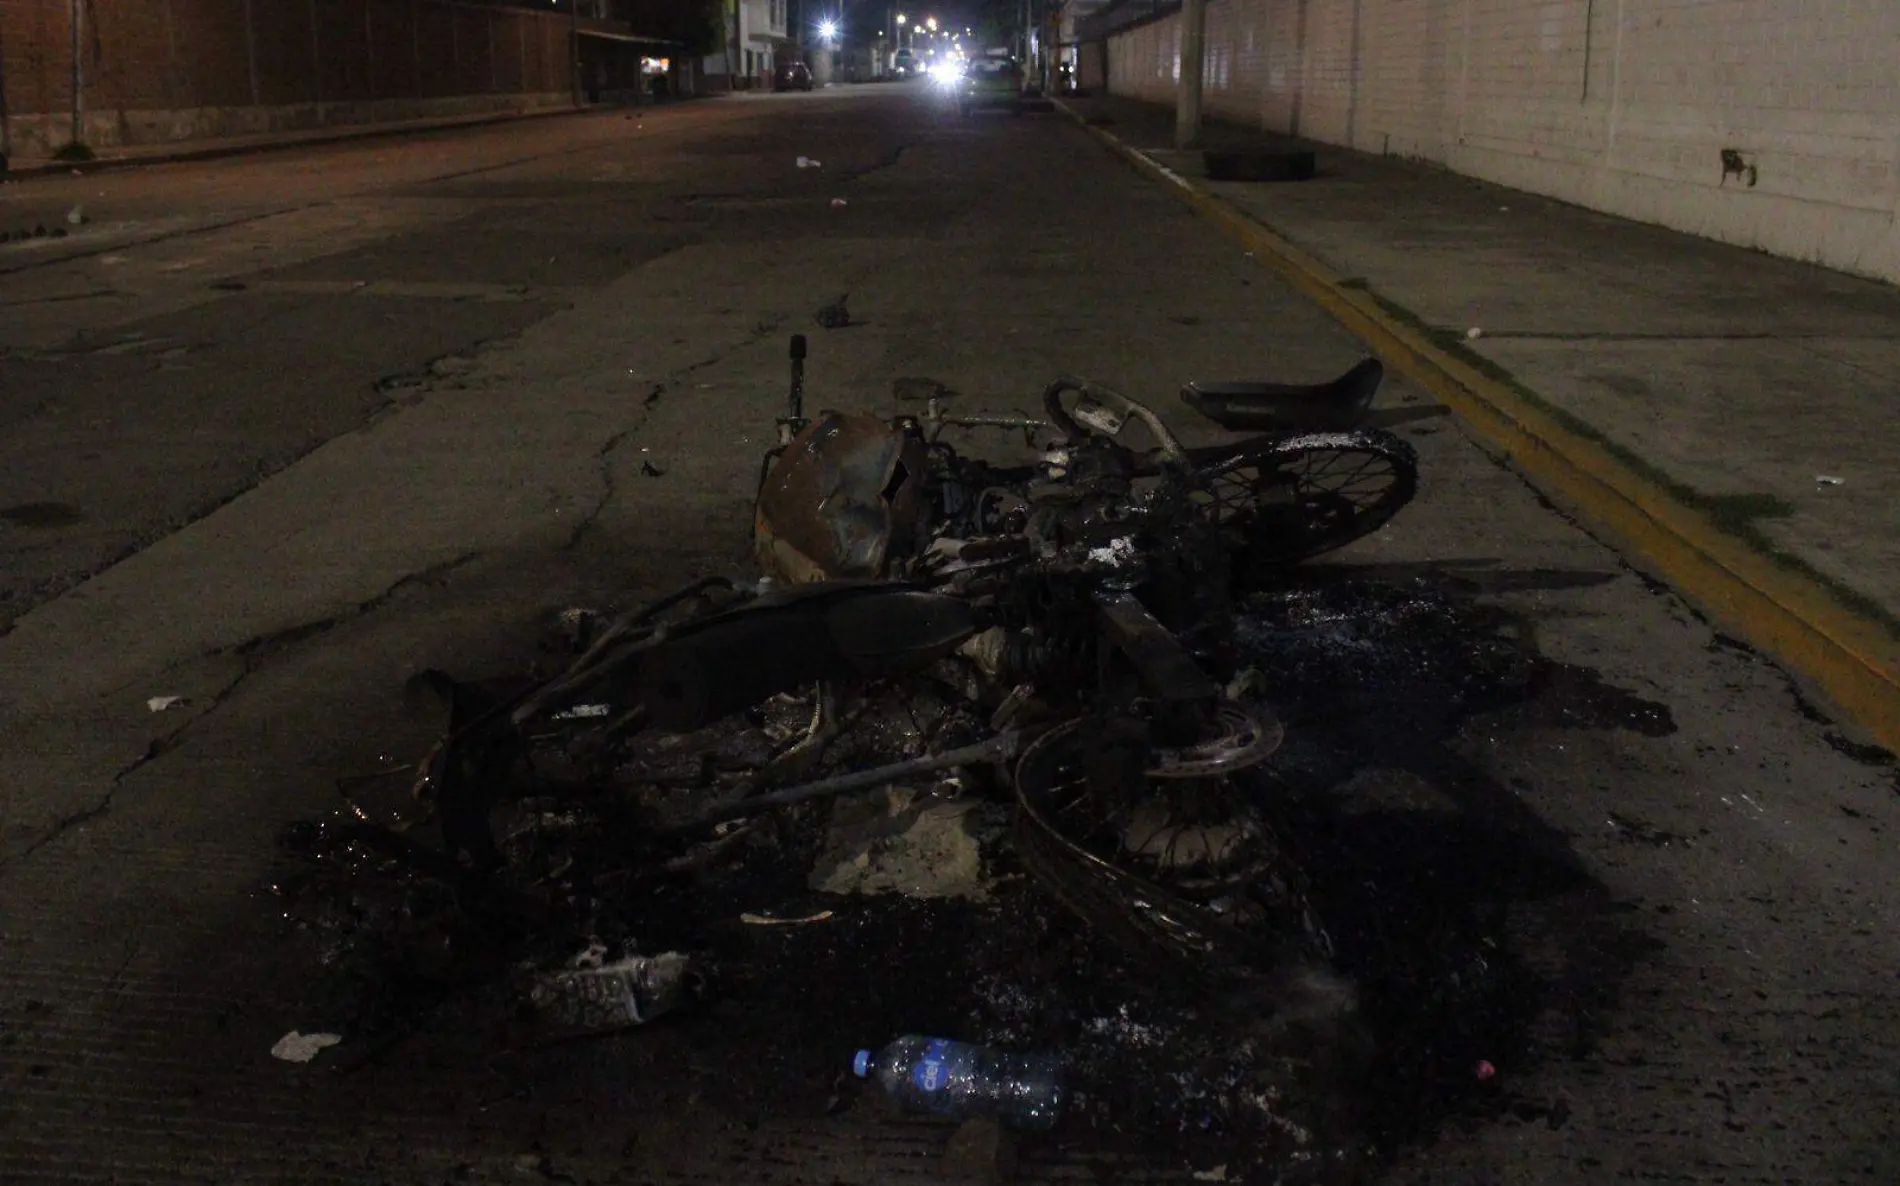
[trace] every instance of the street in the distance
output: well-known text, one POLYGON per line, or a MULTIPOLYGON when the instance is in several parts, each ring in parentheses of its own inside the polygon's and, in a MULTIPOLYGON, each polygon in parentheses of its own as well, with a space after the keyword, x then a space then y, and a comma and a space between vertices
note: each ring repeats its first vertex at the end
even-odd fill
MULTIPOLYGON (((704 576, 755 578, 754 497, 787 400, 790 337, 805 336, 806 409, 921 415, 926 389, 960 412, 1037 413, 1050 380, 1077 374, 1152 404, 1191 446, 1232 439, 1176 399, 1186 381, 1324 382, 1365 357, 1357 340, 1059 113, 958 112, 921 83, 722 98, 0 187, 0 222, 88 216, 67 238, 0 247, 0 1161, 6 1182, 367 1181, 891 1182, 944 1180, 952 1125, 892 1112, 851 1071, 852 1053, 914 1032, 1072 1051, 1090 1078, 1055 1131, 1015 1142, 1017 1179, 1547 1182, 1892 1181, 1895 1094, 1894 775, 1772 663, 1718 630, 1537 494, 1416 388, 1388 372, 1372 414, 1417 452, 1418 496, 1381 530, 1263 585, 1251 616, 1261 667, 1302 678, 1257 690, 1287 731, 1265 771, 1334 953, 1329 969, 1370 1045, 1342 1079, 1295 1075, 1241 1108, 1213 1069, 1167 1062, 1201 1027, 1154 970, 1078 919, 1017 867, 1005 799, 968 788, 954 813, 879 790, 806 808, 797 841, 748 840, 755 873, 671 880, 648 897, 656 944, 694 947, 708 974, 691 1003, 649 1024, 557 1043, 524 1022, 502 974, 463 993, 418 983, 422 946, 473 942, 406 925, 428 912, 378 895, 379 858, 318 896, 286 839, 338 810, 342 788, 407 786, 443 724, 404 693, 419 670, 478 680, 548 664, 550 629, 571 606, 622 612, 704 576), (340 1036, 304 1064, 271 1055, 289 1031, 340 1036)), ((1293 990, 1252 1003, 1265 1023, 1293 990)))

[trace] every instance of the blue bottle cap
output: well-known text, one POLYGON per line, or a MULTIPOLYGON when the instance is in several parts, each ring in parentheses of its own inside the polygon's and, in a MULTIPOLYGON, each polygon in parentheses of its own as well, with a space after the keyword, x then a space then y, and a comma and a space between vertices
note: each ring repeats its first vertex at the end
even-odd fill
POLYGON ((860 1077, 868 1077, 873 1052, 869 1050, 861 1050, 856 1054, 853 1065, 856 1075, 860 1077))

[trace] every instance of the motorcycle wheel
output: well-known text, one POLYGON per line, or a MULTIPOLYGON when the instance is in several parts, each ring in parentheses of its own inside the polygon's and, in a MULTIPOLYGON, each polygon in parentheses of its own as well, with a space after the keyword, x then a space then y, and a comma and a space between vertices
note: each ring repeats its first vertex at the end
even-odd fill
POLYGON ((1172 768, 1187 751, 1162 759, 1141 784, 1116 792, 1101 785, 1092 772, 1091 752, 1100 749, 1095 730, 1076 720, 1056 727, 1032 742, 1018 761, 1013 780, 1019 810, 1013 843, 1032 875, 1078 918, 1130 949, 1175 961, 1198 974, 1242 974, 1292 938, 1324 958, 1331 956, 1331 941, 1308 901, 1304 876, 1270 820, 1265 785, 1247 773, 1279 743, 1278 721, 1230 704, 1215 738, 1198 750, 1228 749, 1236 760, 1222 775, 1185 780, 1178 775, 1196 772, 1172 768))
POLYGON ((1349 432, 1308 434, 1247 448, 1203 464, 1196 472, 1195 499, 1216 522, 1236 535, 1244 570, 1264 565, 1288 566, 1334 550, 1377 532, 1414 498, 1417 488, 1417 455, 1409 443, 1380 429, 1349 432))

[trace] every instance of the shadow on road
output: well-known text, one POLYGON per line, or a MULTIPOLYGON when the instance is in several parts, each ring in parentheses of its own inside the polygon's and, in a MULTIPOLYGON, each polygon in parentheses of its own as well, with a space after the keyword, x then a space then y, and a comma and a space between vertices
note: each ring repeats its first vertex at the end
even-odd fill
POLYGON ((601 1146, 625 1117, 668 1115, 687 1127, 878 1124, 879 1107, 846 1072, 851 1052, 911 1032, 1066 1051, 1081 1093, 1053 1139, 1025 1144, 1024 1158, 1050 1166, 1096 1156, 1156 1165, 1226 1166, 1232 1180, 1348 1181, 1456 1123, 1504 1117, 1562 1125, 1567 1105, 1518 1088, 1543 1060, 1585 1057, 1629 967, 1652 947, 1535 808, 1537 787, 1503 784, 1464 745, 1473 730, 1626 729, 1654 737, 1674 730, 1669 711, 1540 654, 1532 620, 1495 602, 1496 594, 1598 585, 1610 574, 1517 569, 1471 561, 1446 567, 1314 568, 1253 596, 1240 638, 1286 724, 1289 738, 1259 786, 1334 953, 1331 969, 1279 968, 1256 988, 1211 998, 1089 930, 1027 880, 1006 841, 1011 808, 997 800, 972 806, 984 880, 961 896, 823 894, 812 890, 829 820, 823 808, 788 817, 728 870, 671 878, 597 918, 604 939, 702 954, 708 978, 696 1007, 638 1030, 574 1043, 553 1042, 511 1007, 496 978, 507 959, 476 931, 440 931, 453 903, 409 880, 399 892, 357 875, 293 897, 292 911, 326 955, 305 1012, 336 1019, 371 1056, 356 1073, 362 1093, 447 1101, 437 1084, 479 1078, 495 1093, 486 1112, 500 1128, 550 1126, 575 1148, 601 1146), (754 911, 820 921, 765 928, 740 921, 754 911))

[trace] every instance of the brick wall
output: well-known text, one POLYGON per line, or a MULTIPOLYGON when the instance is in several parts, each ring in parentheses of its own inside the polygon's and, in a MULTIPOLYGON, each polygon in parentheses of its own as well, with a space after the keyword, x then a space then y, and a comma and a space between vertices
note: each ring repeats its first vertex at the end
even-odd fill
POLYGON ((0 77, 4 78, 8 111, 18 114, 61 109, 69 103, 70 95, 67 69, 69 28, 64 4, 55 5, 48 0, 0 0, 0 77))
MULTIPOLYGON (((317 101, 313 54, 319 50, 313 44, 308 6, 290 0, 281 0, 277 3, 260 2, 252 4, 249 17, 251 30, 250 40, 259 82, 259 103, 267 108, 317 101)), ((247 19, 241 10, 237 15, 240 21, 247 19)), ((181 102, 180 107, 196 106, 181 102)))
MULTIPOLYGON (((569 18, 564 14, 432 0, 88 0, 84 43, 86 140, 95 147, 248 133, 277 129, 513 109, 564 102, 571 96, 569 18)), ((44 155, 71 139, 70 0, 0 0, 0 73, 13 149, 21 155, 44 155)))
MULTIPOLYGON (((1611 212, 1850 271, 1900 282, 1900 66, 1900 2, 1865 0, 1216 0, 1208 6, 1206 105, 1211 112, 1326 142, 1442 163, 1461 172, 1611 212), (1754 182, 1722 173, 1725 148, 1754 168, 1754 182)), ((1169 17, 1110 39, 1109 90, 1162 101, 1174 98, 1177 18, 1169 17)))
POLYGON ((415 0, 420 26, 419 39, 424 45, 449 46, 451 53, 424 53, 421 57, 421 81, 424 98, 441 98, 456 94, 459 84, 457 60, 459 47, 455 41, 457 30, 456 9, 449 5, 431 0, 415 0))

